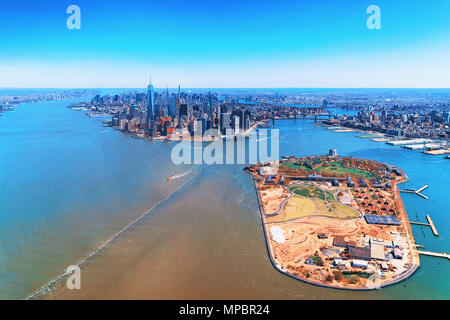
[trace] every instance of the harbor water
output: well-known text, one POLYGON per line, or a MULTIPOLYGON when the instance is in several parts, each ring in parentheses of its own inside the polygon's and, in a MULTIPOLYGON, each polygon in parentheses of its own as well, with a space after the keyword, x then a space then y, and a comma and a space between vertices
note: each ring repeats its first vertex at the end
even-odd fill
MULTIPOLYGON (((275 270, 269 262, 263 236, 254 187, 242 165, 174 165, 169 156, 175 143, 135 139, 103 125, 100 117, 89 118, 82 112, 75 112, 65 107, 74 100, 21 105, 0 117, 0 299, 27 298, 32 292, 51 293, 37 296, 46 298, 211 299, 450 299, 450 262, 446 259, 421 256, 421 267, 410 279, 393 286, 368 292, 356 292, 322 288, 291 279, 275 270), (66 290, 64 284, 47 287, 48 283, 64 271, 66 267, 82 260, 82 290, 66 290), (175 177, 170 183, 166 177, 175 177)), ((280 155, 302 156, 327 153, 330 148, 336 148, 339 154, 390 163, 403 168, 410 180, 400 187, 418 188, 428 183, 429 188, 424 191, 429 201, 410 193, 401 195, 411 221, 426 222, 426 214, 431 216, 440 236, 435 237, 427 226, 412 225, 415 240, 428 251, 449 252, 450 226, 449 208, 450 162, 442 156, 434 156, 361 138, 357 132, 335 132, 314 125, 312 120, 276 120, 274 127, 280 130, 280 155)))

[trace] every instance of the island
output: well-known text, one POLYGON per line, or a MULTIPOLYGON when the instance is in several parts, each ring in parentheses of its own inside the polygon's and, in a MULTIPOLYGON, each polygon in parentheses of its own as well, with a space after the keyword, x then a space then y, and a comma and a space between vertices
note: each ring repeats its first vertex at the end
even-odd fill
POLYGON ((397 283, 411 276, 420 266, 419 258, 408 218, 399 193, 397 184, 407 181, 405 173, 399 168, 389 164, 351 157, 339 157, 335 149, 331 149, 328 155, 297 158, 293 156, 285 157, 275 163, 263 163, 247 166, 244 170, 252 176, 257 195, 262 224, 270 260, 275 268, 285 274, 302 281, 326 287, 355 290, 369 290, 397 283))

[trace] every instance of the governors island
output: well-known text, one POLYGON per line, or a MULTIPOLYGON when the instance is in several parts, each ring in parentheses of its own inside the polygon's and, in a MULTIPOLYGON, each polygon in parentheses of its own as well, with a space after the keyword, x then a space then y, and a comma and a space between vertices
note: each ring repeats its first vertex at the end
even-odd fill
POLYGON ((271 262, 279 271, 292 277, 312 284, 339 289, 364 290, 379 288, 399 282, 411 276, 420 265, 419 258, 408 218, 399 194, 397 184, 406 181, 407 177, 402 170, 394 166, 369 160, 338 156, 336 150, 332 149, 328 155, 301 158, 287 157, 276 163, 264 163, 248 166, 244 169, 252 176, 257 195, 266 243, 271 262))

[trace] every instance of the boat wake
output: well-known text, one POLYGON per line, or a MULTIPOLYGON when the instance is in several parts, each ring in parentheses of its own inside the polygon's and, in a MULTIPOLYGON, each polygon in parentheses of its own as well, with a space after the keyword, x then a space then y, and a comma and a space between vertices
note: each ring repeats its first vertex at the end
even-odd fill
POLYGON ((197 170, 198 167, 196 166, 194 167, 193 167, 186 171, 180 174, 174 175, 168 178, 170 180, 172 180, 180 178, 185 176, 197 170))
MULTIPOLYGON (((128 229, 135 224, 141 220, 150 213, 157 207, 161 204, 168 200, 174 194, 178 191, 185 185, 193 179, 197 175, 194 175, 188 179, 166 197, 156 203, 149 209, 140 216, 128 224, 119 231, 110 237, 102 244, 83 258, 73 264, 79 267, 84 264, 87 260, 97 254, 128 229)), ((38 298, 51 293, 55 290, 64 278, 70 275, 72 273, 65 271, 49 281, 46 285, 35 291, 26 297, 27 300, 37 299, 38 298)), ((187 171, 178 177, 187 175, 189 172, 193 172, 193 169, 187 171)))

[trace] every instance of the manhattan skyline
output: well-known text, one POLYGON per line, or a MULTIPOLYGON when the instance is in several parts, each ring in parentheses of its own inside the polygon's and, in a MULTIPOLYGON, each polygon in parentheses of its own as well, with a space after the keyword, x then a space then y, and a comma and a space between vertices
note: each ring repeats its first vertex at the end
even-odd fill
POLYGON ((142 87, 151 73, 156 80, 154 88, 176 88, 179 83, 188 88, 272 88, 276 87, 297 88, 450 88, 448 73, 450 69, 450 24, 447 18, 450 6, 447 1, 398 1, 394 3, 387 1, 324 1, 318 4, 304 1, 290 1, 259 3, 255 1, 173 2, 152 1, 145 3, 133 0, 125 6, 115 1, 90 3, 86 1, 48 1, 37 3, 22 0, 12 3, 4 3, 0 12, 0 87, 5 88, 84 88, 88 87, 105 88, 115 87, 130 88, 142 87), (81 12, 81 30, 69 30, 66 25, 67 17, 66 8, 73 4, 79 5, 81 12), (368 5, 379 5, 381 14, 381 29, 369 30, 366 25, 368 5))

